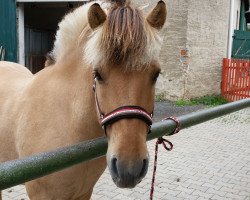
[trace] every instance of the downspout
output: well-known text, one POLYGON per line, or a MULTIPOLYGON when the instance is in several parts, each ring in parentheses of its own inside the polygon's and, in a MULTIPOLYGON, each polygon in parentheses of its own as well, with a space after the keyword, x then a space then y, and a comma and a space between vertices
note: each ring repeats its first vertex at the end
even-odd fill
POLYGON ((236 0, 230 0, 230 6, 229 21, 228 37, 228 45, 227 58, 229 59, 231 58, 232 50, 233 34, 233 30, 234 32, 233 27, 234 11, 234 1, 236 0))
POLYGON ((25 37, 24 20, 24 5, 23 3, 19 3, 17 8, 18 10, 18 63, 22 65, 25 65, 25 37))

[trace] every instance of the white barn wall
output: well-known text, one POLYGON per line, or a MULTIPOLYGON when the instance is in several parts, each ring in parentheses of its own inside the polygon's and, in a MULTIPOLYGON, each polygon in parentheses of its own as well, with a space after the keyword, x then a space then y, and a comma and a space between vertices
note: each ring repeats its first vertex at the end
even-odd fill
POLYGON ((168 9, 168 13, 167 22, 164 29, 162 34, 164 39, 161 52, 160 59, 162 67, 162 74, 159 78, 158 82, 156 86, 157 90, 157 93, 163 94, 168 99, 172 100, 176 99, 181 98, 184 92, 184 78, 185 74, 184 71, 185 69, 180 60, 180 52, 182 48, 186 48, 187 38, 187 32, 188 0, 168 0, 167 3, 168 9))
POLYGON ((200 1, 194 0, 189 0, 188 17, 187 42, 187 46, 190 50, 191 54, 191 58, 190 69, 187 76, 187 85, 184 97, 189 98, 197 97, 209 94, 220 94, 221 90, 221 81, 222 61, 227 55, 227 46, 229 23, 230 0, 213 0, 215 1, 207 0, 200 1))
MULTIPOLYGON (((157 94, 164 94, 165 98, 171 100, 175 100, 183 98, 191 98, 220 93, 222 59, 227 56, 227 47, 229 23, 230 1, 228 0, 204 0, 200 1, 194 0, 167 0, 168 10, 168 17, 166 25, 163 31, 163 35, 164 39, 162 47, 161 56, 162 73, 156 86, 157 90, 157 94), (190 53, 190 64, 188 65, 182 64, 180 60, 180 51, 187 48, 190 53)), ((151 4, 152 7, 157 1, 151 4)))

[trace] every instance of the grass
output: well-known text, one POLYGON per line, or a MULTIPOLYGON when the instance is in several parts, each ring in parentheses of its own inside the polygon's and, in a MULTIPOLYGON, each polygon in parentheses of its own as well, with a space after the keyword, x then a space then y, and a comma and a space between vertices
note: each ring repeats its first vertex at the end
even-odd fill
POLYGON ((159 94, 155 95, 155 101, 158 102, 163 102, 165 99, 164 94, 160 93, 162 94, 159 94))
POLYGON ((182 99, 178 100, 175 102, 175 105, 180 106, 188 106, 195 105, 195 103, 190 100, 182 99))
POLYGON ((196 98, 194 98, 189 100, 181 99, 176 101, 175 104, 175 105, 179 106, 183 106, 198 105, 214 106, 221 105, 227 103, 227 102, 222 96, 218 95, 207 95, 202 97, 196 98))

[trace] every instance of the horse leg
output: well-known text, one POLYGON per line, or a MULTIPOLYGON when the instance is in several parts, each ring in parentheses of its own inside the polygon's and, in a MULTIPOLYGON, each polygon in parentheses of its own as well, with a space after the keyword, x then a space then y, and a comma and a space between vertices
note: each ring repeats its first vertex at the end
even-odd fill
POLYGON ((2 194, 0 190, 0 200, 2 200, 2 194))

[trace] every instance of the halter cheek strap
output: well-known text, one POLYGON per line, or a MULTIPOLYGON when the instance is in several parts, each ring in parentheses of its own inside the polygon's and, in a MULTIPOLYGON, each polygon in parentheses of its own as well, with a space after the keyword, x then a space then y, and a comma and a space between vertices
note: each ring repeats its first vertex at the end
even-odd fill
POLYGON ((124 106, 120 107, 116 109, 105 115, 101 110, 97 96, 96 89, 96 82, 94 82, 93 89, 95 97, 95 101, 98 114, 100 119, 100 123, 106 132, 106 127, 111 124, 112 124, 121 119, 130 119, 134 118, 139 119, 145 122, 149 127, 149 133, 150 131, 150 126, 152 125, 152 121, 153 113, 149 113, 144 109, 142 107, 136 106, 130 106, 132 105, 124 106))

